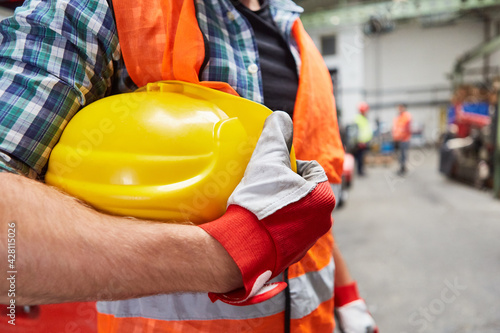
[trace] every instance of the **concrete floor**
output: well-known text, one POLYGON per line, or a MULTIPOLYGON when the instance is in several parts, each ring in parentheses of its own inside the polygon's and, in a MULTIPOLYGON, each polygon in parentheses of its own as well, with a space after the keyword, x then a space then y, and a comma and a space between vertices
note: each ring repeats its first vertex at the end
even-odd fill
POLYGON ((359 288, 379 326, 381 333, 402 333, 419 332, 460 333, 464 332, 485 333, 500 332, 500 200, 494 200, 490 192, 481 191, 447 179, 437 173, 437 153, 430 150, 415 150, 411 153, 409 174, 404 179, 395 175, 396 164, 386 168, 382 166, 367 168, 367 177, 355 179, 346 205, 334 212, 334 233, 352 274, 358 282, 359 288))

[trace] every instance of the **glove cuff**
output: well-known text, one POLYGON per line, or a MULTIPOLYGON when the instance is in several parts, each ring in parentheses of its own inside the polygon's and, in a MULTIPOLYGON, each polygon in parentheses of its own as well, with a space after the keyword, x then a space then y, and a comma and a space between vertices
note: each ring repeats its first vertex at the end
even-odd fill
POLYGON ((340 307, 357 300, 361 299, 360 295, 358 290, 356 281, 343 286, 335 287, 334 290, 334 301, 335 307, 340 307))
POLYGON ((275 266, 277 253, 272 239, 255 215, 246 209, 236 205, 230 205, 222 217, 214 221, 199 226, 217 240, 226 250, 235 262, 240 270, 243 279, 244 287, 227 293, 208 293, 213 303, 218 299, 226 303, 237 305, 246 305, 260 302, 270 298, 283 290, 287 286, 280 283, 267 285, 262 288, 272 276, 272 271, 275 266))

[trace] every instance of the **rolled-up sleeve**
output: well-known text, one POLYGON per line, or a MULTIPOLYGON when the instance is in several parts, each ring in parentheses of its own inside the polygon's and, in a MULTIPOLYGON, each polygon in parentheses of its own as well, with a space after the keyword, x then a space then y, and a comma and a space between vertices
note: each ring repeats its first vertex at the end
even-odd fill
POLYGON ((22 7, 18 8, 13 16, 0 22, 0 171, 17 171, 33 178, 43 175, 50 153, 68 122, 80 108, 109 94, 114 72, 114 64, 121 57, 114 19, 106 0, 27 0, 22 7))

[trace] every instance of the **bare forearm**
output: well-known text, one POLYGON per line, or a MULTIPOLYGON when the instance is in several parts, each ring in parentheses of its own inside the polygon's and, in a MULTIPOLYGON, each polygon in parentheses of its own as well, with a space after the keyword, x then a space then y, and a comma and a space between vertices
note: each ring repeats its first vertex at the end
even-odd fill
MULTIPOLYGON (((167 224, 115 217, 96 212, 73 199, 43 184, 10 174, 0 173, 3 195, 0 201, 0 245, 6 259, 0 259, 0 266, 3 272, 7 272, 7 224, 13 220, 16 225, 16 269, 16 302, 27 304, 87 300, 120 299, 181 291, 207 291, 224 292, 240 287, 241 279, 237 266, 221 246, 200 228, 193 226, 167 224)), ((0 304, 7 301, 8 280, 0 279, 0 304)))
POLYGON ((333 256, 335 264, 335 287, 346 285, 354 281, 350 274, 346 263, 335 241, 333 247, 333 256))

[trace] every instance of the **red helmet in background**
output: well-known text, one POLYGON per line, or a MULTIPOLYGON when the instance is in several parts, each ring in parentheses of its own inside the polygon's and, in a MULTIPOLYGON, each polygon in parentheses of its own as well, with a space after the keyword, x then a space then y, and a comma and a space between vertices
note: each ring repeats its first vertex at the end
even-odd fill
POLYGON ((366 114, 370 107, 369 106, 366 102, 363 101, 358 104, 358 109, 362 115, 366 114))

